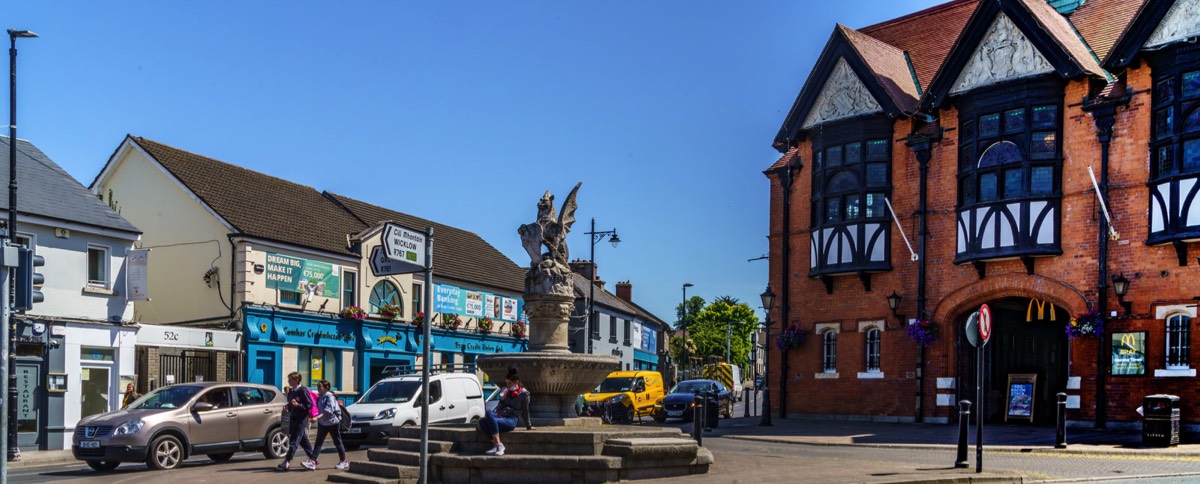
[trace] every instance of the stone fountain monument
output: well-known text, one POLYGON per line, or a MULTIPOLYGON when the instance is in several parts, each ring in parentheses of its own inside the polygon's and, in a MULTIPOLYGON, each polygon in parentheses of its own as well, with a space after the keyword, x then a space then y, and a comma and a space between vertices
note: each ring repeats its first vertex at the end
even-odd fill
POLYGON ((553 196, 548 190, 538 203, 537 221, 519 227, 518 232, 530 257, 530 268, 525 278, 524 308, 529 320, 529 351, 522 353, 496 354, 479 356, 475 363, 495 382, 502 383, 509 368, 515 368, 532 397, 530 410, 532 423, 539 426, 600 424, 598 418, 577 418, 575 411, 575 402, 578 395, 590 391, 610 373, 621 368, 616 357, 604 355, 577 354, 570 352, 568 344, 568 320, 573 312, 575 299, 566 238, 575 219, 574 214, 577 208, 576 197, 580 183, 573 188, 562 207, 561 213, 556 215, 553 196))

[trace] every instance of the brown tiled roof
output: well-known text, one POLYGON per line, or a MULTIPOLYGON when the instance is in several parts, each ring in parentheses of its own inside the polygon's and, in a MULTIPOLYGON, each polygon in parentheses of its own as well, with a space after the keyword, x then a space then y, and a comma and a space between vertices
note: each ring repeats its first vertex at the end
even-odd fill
POLYGON ((906 113, 914 113, 919 105, 920 91, 903 51, 838 23, 837 28, 872 71, 877 80, 900 110, 906 113))
POLYGON ((1088 0, 1069 16, 1070 21, 1084 38, 1099 59, 1105 59, 1121 35, 1128 27, 1144 2, 1144 0, 1088 0))
POLYGON ((783 155, 764 172, 769 174, 771 172, 781 168, 790 164, 798 157, 798 148, 789 148, 787 152, 783 155))
POLYGON ((960 33, 974 11, 979 0, 956 0, 858 30, 862 33, 900 50, 908 52, 914 69, 923 89, 927 87, 953 46, 960 33))
POLYGON ((1076 31, 1074 26, 1061 14, 1044 0, 1021 0, 1032 15, 1042 26, 1067 52, 1078 66, 1085 72, 1095 77, 1106 78, 1110 77, 1099 64, 1099 60, 1091 51, 1089 47, 1076 31))
MULTIPOLYGON (((521 293, 524 291, 524 279, 526 271, 475 233, 453 227, 325 191, 325 197, 343 208, 367 226, 374 226, 386 221, 391 221, 411 229, 421 231, 430 226, 434 227, 434 272, 435 276, 521 293)), ((518 237, 515 227, 512 232, 512 237, 518 237)))
POLYGON ((240 233, 249 236, 296 245, 342 255, 356 255, 347 248, 346 234, 361 232, 366 226, 325 198, 313 188, 270 176, 143 138, 130 136, 132 140, 206 204, 240 233))

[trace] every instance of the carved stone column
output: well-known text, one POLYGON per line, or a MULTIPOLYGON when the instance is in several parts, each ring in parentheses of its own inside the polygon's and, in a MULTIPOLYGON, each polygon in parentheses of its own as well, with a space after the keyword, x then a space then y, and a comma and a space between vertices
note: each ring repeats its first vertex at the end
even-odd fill
POLYGON ((529 349, 534 352, 569 353, 568 338, 568 324, 563 324, 570 316, 574 307, 574 297, 555 294, 530 294, 525 296, 525 303, 524 308, 529 320, 529 349))

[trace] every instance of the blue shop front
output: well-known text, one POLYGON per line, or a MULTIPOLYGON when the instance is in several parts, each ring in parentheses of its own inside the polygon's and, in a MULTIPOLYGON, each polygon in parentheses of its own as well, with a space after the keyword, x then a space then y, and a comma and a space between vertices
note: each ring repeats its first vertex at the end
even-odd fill
MULTIPOLYGON (((304 384, 313 387, 316 380, 328 380, 339 395, 351 398, 364 391, 390 371, 414 369, 421 351, 421 336, 414 325, 400 321, 353 321, 334 316, 273 310, 264 308, 245 308, 243 312, 246 337, 246 381, 283 387, 287 374, 294 370, 301 373, 304 384)), ((473 371, 476 357, 482 354, 526 351, 527 340, 470 330, 455 331, 433 327, 431 341, 431 364, 473 371)))
POLYGON ((654 371, 658 370, 657 339, 657 335, 653 328, 647 325, 638 325, 639 335, 635 335, 634 341, 635 345, 634 352, 634 369, 641 370, 649 370, 654 371))

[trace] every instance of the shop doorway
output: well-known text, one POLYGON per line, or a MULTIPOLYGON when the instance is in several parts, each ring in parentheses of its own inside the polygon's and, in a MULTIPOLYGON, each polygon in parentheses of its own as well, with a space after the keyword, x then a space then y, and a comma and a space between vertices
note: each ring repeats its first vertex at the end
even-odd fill
MULTIPOLYGON (((1010 297, 987 302, 992 315, 993 333, 984 353, 985 362, 983 415, 986 422, 995 423, 1006 422, 1028 422, 1053 426, 1055 418, 1056 393, 1065 390, 1068 374, 1068 339, 1062 326, 1071 319, 1068 310, 1045 301, 1039 314, 1039 301, 1027 298, 1010 297), (1010 414, 1023 414, 1014 408, 1011 413, 1008 407, 1011 399, 1023 404, 1021 392, 1030 391, 1030 418, 1010 414), (1020 385, 1015 389, 1010 388, 1010 376, 1026 382, 1024 375, 1034 375, 1032 387, 1020 385)), ((960 315, 955 321, 960 378, 959 399, 976 400, 976 350, 967 340, 963 327, 971 312, 960 315)), ((978 412, 976 405, 971 412, 978 412)))
POLYGON ((110 403, 111 399, 111 377, 110 368, 104 367, 81 367, 81 386, 82 392, 80 417, 82 418, 110 411, 112 407, 110 403))
POLYGON ((19 447, 24 450, 32 450, 45 449, 47 424, 44 420, 46 416, 47 397, 45 385, 46 379, 46 370, 42 344, 19 343, 17 347, 16 362, 13 370, 16 375, 18 399, 18 415, 17 422, 19 447))

